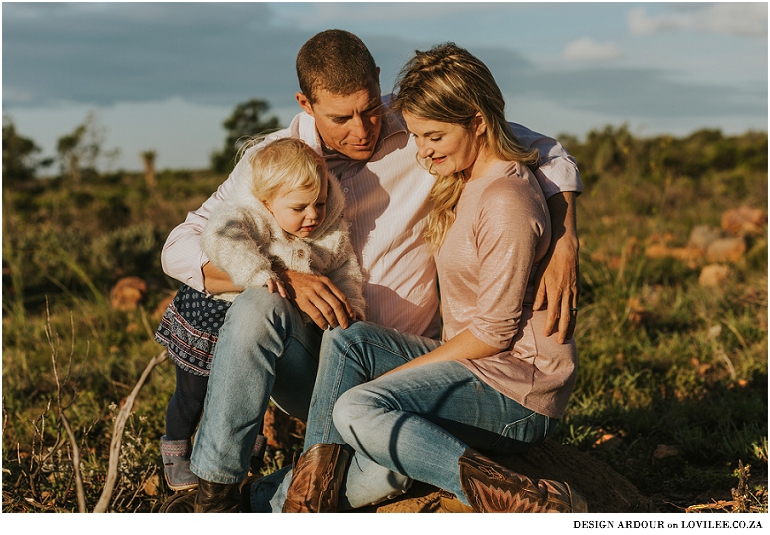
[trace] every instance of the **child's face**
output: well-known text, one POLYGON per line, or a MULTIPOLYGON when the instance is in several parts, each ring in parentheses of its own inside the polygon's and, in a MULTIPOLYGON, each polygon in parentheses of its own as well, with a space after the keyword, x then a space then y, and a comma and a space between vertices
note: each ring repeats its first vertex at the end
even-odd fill
POLYGON ((317 199, 311 191, 296 189, 282 189, 270 200, 264 202, 273 215, 281 228, 289 234, 302 238, 310 236, 317 227, 324 221, 326 214, 327 180, 324 175, 321 182, 321 189, 317 199))

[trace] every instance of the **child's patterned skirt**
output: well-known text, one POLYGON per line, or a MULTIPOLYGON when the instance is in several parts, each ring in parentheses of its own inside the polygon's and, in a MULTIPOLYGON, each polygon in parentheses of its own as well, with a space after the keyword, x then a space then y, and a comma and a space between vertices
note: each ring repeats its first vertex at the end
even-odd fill
POLYGON ((186 285, 182 285, 166 311, 156 332, 155 339, 167 348, 169 357, 183 370, 198 376, 209 376, 213 354, 219 331, 224 322, 226 313, 232 303, 227 301, 214 299, 186 285))

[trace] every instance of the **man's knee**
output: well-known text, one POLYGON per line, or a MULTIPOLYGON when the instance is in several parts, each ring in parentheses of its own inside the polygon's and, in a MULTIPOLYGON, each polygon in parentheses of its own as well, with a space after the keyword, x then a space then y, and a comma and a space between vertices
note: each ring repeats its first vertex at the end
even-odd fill
POLYGON ((242 309, 251 315, 256 316, 261 311, 265 313, 271 313, 276 312, 281 313, 290 310, 293 306, 289 300, 281 296, 277 293, 271 293, 264 287, 252 287, 245 290, 236 297, 228 313, 229 316, 233 311, 240 312, 242 309))
POLYGON ((227 332, 236 332, 236 336, 249 338, 261 337, 266 333, 272 332, 276 328, 287 328, 297 322, 298 313, 289 300, 284 298, 279 295, 268 292, 266 288, 249 288, 236 297, 227 313, 225 321, 220 332, 220 337, 227 332))

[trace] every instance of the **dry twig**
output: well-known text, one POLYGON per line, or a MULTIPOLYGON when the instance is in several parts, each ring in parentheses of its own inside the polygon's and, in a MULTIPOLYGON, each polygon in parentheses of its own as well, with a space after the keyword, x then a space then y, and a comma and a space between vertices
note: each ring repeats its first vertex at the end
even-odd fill
MULTIPOLYGON (((46 312, 47 316, 45 332, 51 349, 51 354, 52 364, 57 390, 57 403, 59 419, 64 427, 69 440, 72 451, 72 459, 73 471, 75 479, 78 504, 78 509, 80 513, 86 513, 86 506, 85 493, 81 469, 80 452, 73 430, 67 417, 65 411, 74 401, 75 394, 72 401, 65 407, 62 402, 62 397, 63 384, 60 378, 56 359, 58 352, 58 348, 53 339, 53 334, 50 323, 50 314, 48 308, 48 303, 46 303, 46 312)), ((67 375, 64 382, 66 383, 68 379, 72 364, 72 357, 74 353, 74 321, 71 317, 72 333, 72 346, 70 354, 67 375)))
POLYGON ((127 420, 131 412, 136 398, 139 392, 146 381, 152 369, 164 360, 168 354, 165 349, 160 353, 152 358, 143 372, 130 394, 126 399, 116 418, 113 435, 111 440, 109 462, 105 486, 99 500, 94 509, 95 513, 106 512, 114 490, 118 475, 118 466, 123 434, 127 420))

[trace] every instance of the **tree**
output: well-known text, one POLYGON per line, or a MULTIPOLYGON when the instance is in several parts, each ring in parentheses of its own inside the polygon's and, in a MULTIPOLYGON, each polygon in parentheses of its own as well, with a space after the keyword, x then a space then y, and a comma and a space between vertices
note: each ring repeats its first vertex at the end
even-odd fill
POLYGON ((253 99, 237 105, 231 116, 222 123, 228 133, 223 150, 219 152, 214 152, 211 156, 211 166, 214 171, 220 173, 229 172, 234 165, 237 152, 245 141, 249 138, 265 132, 281 128, 279 119, 275 116, 263 121, 263 116, 269 109, 269 105, 265 100, 253 99))
POLYGON ((104 152, 103 148, 106 138, 106 128, 99 124, 94 112, 90 112, 83 123, 77 126, 73 132, 58 139, 57 147, 63 174, 70 175, 75 183, 80 182, 81 175, 85 171, 95 174, 98 160, 102 156, 109 161, 115 158, 119 153, 119 148, 104 152))
POLYGON ((145 180, 148 191, 154 194, 156 187, 156 171, 155 167, 156 153, 153 149, 140 153, 144 164, 145 176, 145 180))
POLYGON ((33 141, 18 134, 12 121, 9 116, 3 116, 2 139, 2 175, 4 183, 13 184, 25 182, 35 178, 37 169, 50 164, 50 159, 38 160, 33 156, 42 150, 33 141))

